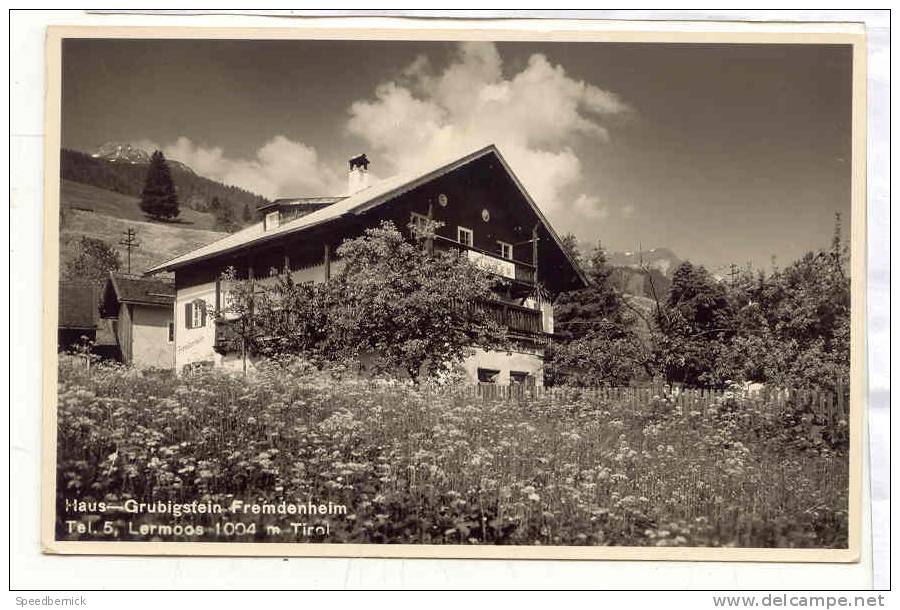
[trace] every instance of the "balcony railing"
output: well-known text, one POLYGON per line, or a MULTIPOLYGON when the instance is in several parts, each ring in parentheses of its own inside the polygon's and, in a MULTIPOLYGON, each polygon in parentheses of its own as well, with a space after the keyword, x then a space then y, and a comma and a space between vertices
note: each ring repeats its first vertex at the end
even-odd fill
MULTIPOLYGON (((470 305, 474 311, 485 313, 499 324, 507 328, 510 337, 515 338, 535 340, 539 341, 548 336, 544 331, 542 311, 496 300, 476 301, 470 305)), ((220 353, 234 352, 240 350, 241 343, 239 337, 235 331, 234 326, 239 320, 219 317, 215 323, 214 349, 220 353)))
POLYGON ((460 243, 454 240, 440 236, 434 236, 434 249, 439 250, 454 250, 466 252, 467 258, 474 264, 493 273, 509 279, 531 284, 535 283, 535 266, 525 262, 503 258, 494 253, 460 243))
POLYGON ((543 336, 543 318, 542 311, 504 302, 491 300, 492 301, 478 301, 473 305, 477 310, 485 312, 501 325, 506 327, 512 335, 535 337, 543 336))

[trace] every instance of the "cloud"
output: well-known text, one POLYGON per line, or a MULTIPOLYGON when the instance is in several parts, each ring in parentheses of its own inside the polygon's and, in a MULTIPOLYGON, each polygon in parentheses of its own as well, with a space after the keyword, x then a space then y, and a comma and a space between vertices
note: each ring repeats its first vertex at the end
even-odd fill
POLYGON ((315 148, 289 139, 282 135, 275 135, 257 150, 253 158, 229 158, 221 147, 211 147, 197 144, 185 137, 179 137, 174 143, 161 147, 166 157, 184 163, 202 176, 228 184, 238 186, 271 199, 279 197, 325 195, 340 193, 347 189, 334 171, 321 161, 315 148))
POLYGON ((579 219, 600 220, 608 218, 610 214, 609 208, 601 203, 598 197, 581 194, 573 201, 572 210, 573 214, 579 219))
MULTIPOLYGON (((605 123, 609 117, 629 112, 629 107, 614 94, 574 78, 541 54, 533 54, 521 70, 508 76, 496 46, 489 43, 461 43, 448 65, 436 69, 427 55, 420 55, 392 79, 378 84, 370 98, 352 102, 345 126, 346 133, 362 140, 377 159, 372 169, 376 177, 409 171, 489 142, 497 143, 533 197, 552 218, 601 219, 608 217, 610 208, 593 195, 582 192, 583 168, 575 147, 579 138, 602 143, 610 138, 605 123)), ((185 136, 165 145, 145 139, 132 143, 146 150, 160 149, 169 158, 185 163, 200 175, 255 192, 268 198, 343 194, 347 189, 344 175, 325 164, 314 147, 275 134, 249 158, 229 157, 223 148, 195 142, 185 136)))
POLYGON ((419 56, 394 79, 377 85, 373 98, 354 102, 349 109, 347 132, 364 140, 370 149, 397 171, 407 171, 491 141, 499 146, 531 194, 549 214, 570 211, 602 218, 609 213, 597 198, 577 191, 582 179, 582 164, 572 145, 578 136, 602 143, 610 138, 602 119, 629 111, 628 106, 612 93, 568 76, 560 65, 554 65, 542 54, 533 54, 520 72, 504 76, 503 63, 495 45, 488 43, 462 43, 451 62, 442 70, 435 70, 427 56, 419 56))
POLYGON ((162 148, 156 141, 144 138, 145 139, 140 139, 129 142, 130 145, 134 147, 145 151, 149 153, 152 153, 157 150, 161 150, 162 148))

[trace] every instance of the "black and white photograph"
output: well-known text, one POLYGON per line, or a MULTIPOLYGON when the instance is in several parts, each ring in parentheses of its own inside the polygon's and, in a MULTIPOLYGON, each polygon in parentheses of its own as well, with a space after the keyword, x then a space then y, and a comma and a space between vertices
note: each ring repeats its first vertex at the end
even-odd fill
POLYGON ((860 36, 678 41, 588 37, 341 37, 103 32, 83 29, 50 33, 58 137, 47 147, 48 234, 56 309, 49 326, 44 548, 55 553, 245 554, 458 557, 857 560, 859 545, 859 370, 865 220, 860 152, 860 36))

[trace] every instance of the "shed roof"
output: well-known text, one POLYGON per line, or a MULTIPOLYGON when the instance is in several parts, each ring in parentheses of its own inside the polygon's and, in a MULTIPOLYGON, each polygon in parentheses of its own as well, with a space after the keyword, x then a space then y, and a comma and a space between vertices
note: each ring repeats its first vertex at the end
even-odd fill
POLYGON ((95 328, 98 317, 98 309, 97 288, 94 283, 82 281, 59 281, 59 299, 58 324, 59 328, 84 329, 95 328))
POLYGON ((118 302, 163 306, 170 306, 174 303, 175 295, 174 282, 160 278, 118 274, 111 274, 108 283, 108 288, 111 284, 118 302))

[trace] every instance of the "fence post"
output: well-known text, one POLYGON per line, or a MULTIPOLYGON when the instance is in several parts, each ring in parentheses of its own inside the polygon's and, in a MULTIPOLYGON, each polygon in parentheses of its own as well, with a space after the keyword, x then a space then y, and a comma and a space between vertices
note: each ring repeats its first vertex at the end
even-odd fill
POLYGON ((837 401, 838 413, 839 417, 843 419, 848 417, 848 411, 846 407, 844 387, 844 383, 837 383, 837 401))

